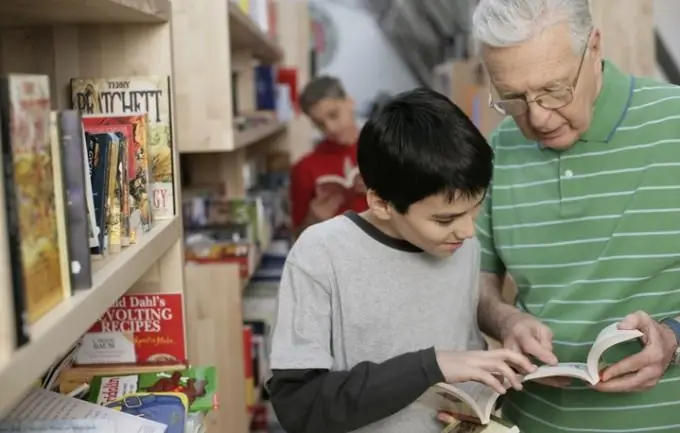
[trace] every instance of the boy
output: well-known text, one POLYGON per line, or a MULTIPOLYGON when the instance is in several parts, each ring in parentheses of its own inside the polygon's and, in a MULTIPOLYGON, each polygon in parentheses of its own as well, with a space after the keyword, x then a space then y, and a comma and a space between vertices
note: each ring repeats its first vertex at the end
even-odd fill
POLYGON ((438 382, 481 381, 504 394, 503 377, 517 389, 521 386, 509 363, 525 372, 534 368, 524 356, 506 349, 486 351, 476 323, 479 244, 473 237, 475 219, 492 175, 492 150, 465 114, 445 97, 433 91, 420 89, 398 95, 367 121, 358 139, 358 164, 366 185, 369 210, 360 214, 350 212, 310 227, 301 235, 289 253, 279 291, 277 318, 273 335, 271 361, 273 375, 268 384, 273 408, 287 433, 428 433, 442 430, 431 410, 412 404, 428 387, 438 382))
POLYGON ((313 151, 297 162, 291 171, 291 199, 293 232, 297 235, 308 226, 325 220, 349 210, 360 212, 367 209, 363 185, 359 179, 355 186, 346 191, 329 191, 317 187, 317 180, 321 176, 330 174, 344 176, 347 169, 356 166, 356 142, 359 132, 354 116, 354 104, 352 99, 348 96, 339 80, 329 76, 321 76, 314 79, 303 89, 300 99, 300 104, 303 111, 323 134, 324 138, 313 151))

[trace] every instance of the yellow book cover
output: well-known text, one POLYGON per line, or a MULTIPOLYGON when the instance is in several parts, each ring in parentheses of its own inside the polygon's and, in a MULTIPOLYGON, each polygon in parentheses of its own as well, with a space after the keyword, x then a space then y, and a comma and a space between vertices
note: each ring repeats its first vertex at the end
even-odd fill
POLYGON ((15 296, 24 296, 25 315, 28 323, 33 323, 43 316, 65 298, 62 283, 58 225, 56 211, 54 178, 50 140, 50 89, 48 77, 42 75, 12 74, 3 78, 0 88, 0 101, 2 110, 2 142, 4 159, 10 244, 9 253, 12 268, 15 296))

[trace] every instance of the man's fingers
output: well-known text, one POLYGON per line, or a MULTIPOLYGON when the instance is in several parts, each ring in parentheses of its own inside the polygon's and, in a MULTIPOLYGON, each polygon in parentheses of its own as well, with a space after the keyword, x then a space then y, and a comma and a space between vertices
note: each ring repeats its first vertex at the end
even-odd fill
POLYGON ((558 363, 557 357, 554 354, 551 349, 547 348, 543 345, 536 339, 529 336, 526 336, 519 341, 519 345, 524 353, 535 357, 541 361, 545 363, 550 365, 554 365, 558 363))
POLYGON ((652 320, 648 314, 642 311, 638 311, 628 315, 617 325, 618 329, 625 330, 633 330, 637 329, 642 330, 645 326, 651 324, 652 320))
POLYGON ((648 362, 646 360, 648 356, 643 349, 643 351, 625 358, 614 364, 606 368, 601 375, 601 380, 605 382, 618 377, 628 375, 638 371, 646 366, 648 362))
POLYGON ((594 388, 599 391, 606 392, 629 392, 636 391, 648 388, 652 384, 656 383, 655 376, 651 369, 643 369, 633 373, 622 376, 619 376, 607 381, 603 381, 597 384, 594 388))
POLYGON ((506 348, 488 352, 494 354, 498 356, 504 363, 508 363, 520 369, 522 373, 526 374, 534 371, 538 368, 526 356, 518 351, 514 351, 506 348))

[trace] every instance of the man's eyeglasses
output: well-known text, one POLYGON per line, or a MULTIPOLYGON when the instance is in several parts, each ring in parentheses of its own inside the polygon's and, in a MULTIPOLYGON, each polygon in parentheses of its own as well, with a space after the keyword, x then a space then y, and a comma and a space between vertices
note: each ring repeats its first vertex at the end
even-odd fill
POLYGON ((530 103, 535 103, 545 109, 552 110, 556 110, 564 107, 573 102, 574 92, 577 85, 588 49, 591 34, 589 32, 586 44, 582 52, 579 65, 576 76, 572 85, 564 88, 548 91, 540 94, 530 100, 522 97, 502 99, 494 101, 491 92, 489 94, 489 106, 495 109, 503 115, 517 116, 525 114, 528 111, 530 103))

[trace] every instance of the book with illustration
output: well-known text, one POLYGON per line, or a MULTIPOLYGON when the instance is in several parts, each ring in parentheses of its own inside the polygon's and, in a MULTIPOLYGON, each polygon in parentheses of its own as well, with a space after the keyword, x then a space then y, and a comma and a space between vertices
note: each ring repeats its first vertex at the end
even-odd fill
MULTIPOLYGON (((490 421, 500 394, 492 388, 477 382, 467 382, 456 384, 438 383, 429 389, 418 399, 419 403, 423 404, 437 411, 450 413, 458 420, 488 424, 490 421)), ((578 379, 593 385, 597 384, 600 380, 601 359, 604 352, 610 348, 627 341, 635 340, 642 336, 642 332, 635 330, 619 330, 617 322, 601 330, 591 348, 585 361, 580 363, 568 362, 541 366, 535 371, 524 376, 522 380, 524 382, 551 377, 568 377, 578 379)))
POLYGON ((150 180, 150 201, 153 207, 152 214, 155 219, 165 219, 173 217, 175 213, 173 178, 174 165, 172 145, 171 80, 169 76, 131 76, 129 77, 107 78, 92 77, 71 79, 71 93, 73 107, 87 114, 110 115, 129 115, 143 113, 148 114, 148 152, 150 180))
POLYGON ((26 325, 34 323, 46 314, 66 297, 62 287, 62 268, 54 185, 54 179, 50 138, 50 109, 51 103, 49 79, 46 75, 12 74, 3 77, 0 81, 0 108, 1 138, 4 178, 4 203, 6 214, 6 226, 11 272, 12 287, 15 305, 17 340, 19 346, 27 341, 26 325))
POLYGON ((107 405, 125 396, 140 393, 165 393, 169 392, 186 394, 189 412, 210 412, 218 406, 216 391, 217 382, 216 369, 211 366, 196 366, 190 368, 148 373, 129 374, 125 375, 93 376, 89 382, 90 390, 86 400, 101 405, 107 405))

